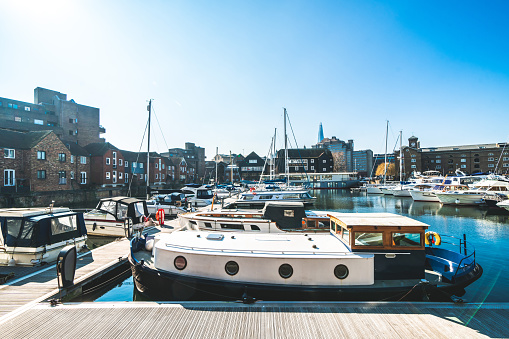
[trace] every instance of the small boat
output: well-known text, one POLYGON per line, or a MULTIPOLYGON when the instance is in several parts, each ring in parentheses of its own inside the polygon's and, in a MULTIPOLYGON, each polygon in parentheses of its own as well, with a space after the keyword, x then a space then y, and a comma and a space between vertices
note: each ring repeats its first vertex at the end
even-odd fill
POLYGON ((210 187, 195 185, 185 185, 181 190, 186 196, 187 201, 189 206, 196 208, 203 207, 211 205, 214 197, 213 191, 210 187))
POLYGON ((305 210, 303 202, 266 202, 262 210, 247 210, 228 209, 208 211, 203 210, 181 214, 178 216, 179 226, 192 230, 201 230, 231 232, 242 231, 260 233, 305 232, 315 233, 316 232, 329 232, 329 218, 326 212, 305 210))
POLYGON ((471 185, 473 188, 466 190, 439 192, 435 192, 435 194, 442 204, 471 205, 480 205, 484 203, 485 196, 490 194, 497 193, 507 195, 509 194, 509 181, 494 179, 485 179, 471 185))
POLYGON ((506 209, 508 212, 509 210, 509 200, 502 200, 504 201, 497 202, 497 204, 496 205, 501 208, 506 209))
POLYGON ((185 208, 187 205, 187 200, 184 193, 178 192, 175 192, 167 194, 158 194, 153 196, 146 201, 148 211, 151 215, 155 215, 161 208, 164 212, 165 217, 171 217, 169 218, 177 217, 179 214, 187 212, 185 208))
POLYGON ((438 299, 448 295, 463 296, 464 288, 482 276, 482 267, 475 261, 475 247, 466 241, 426 231, 429 225, 407 217, 386 213, 345 213, 329 212, 330 233, 271 233, 179 231, 151 236, 136 237, 131 241, 129 258, 136 290, 155 300, 242 300, 246 302, 261 300, 409 300, 438 299))
POLYGON ((60 251, 68 245, 73 245, 79 250, 84 248, 87 234, 82 212, 72 212, 69 208, 51 206, 47 208, 14 208, 0 209, 0 223, 1 227, 0 244, 0 265, 16 266, 33 266, 56 261, 60 251))
POLYGON ((308 190, 282 189, 281 190, 259 191, 253 190, 240 194, 239 198, 235 201, 234 206, 237 208, 263 208, 266 202, 275 201, 302 202, 306 206, 311 206, 317 198, 312 196, 311 196, 308 190))
POLYGON ((91 235, 117 237, 124 237, 131 238, 135 232, 141 231, 144 227, 149 215, 147 207, 146 201, 131 197, 119 196, 120 197, 105 198, 100 200, 96 208, 93 210, 84 214, 84 218, 88 234, 91 235))

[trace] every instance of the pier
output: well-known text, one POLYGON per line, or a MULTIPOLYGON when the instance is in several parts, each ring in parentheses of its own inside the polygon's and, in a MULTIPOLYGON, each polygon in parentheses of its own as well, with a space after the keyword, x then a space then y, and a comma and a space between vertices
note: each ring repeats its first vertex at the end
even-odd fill
MULTIPOLYGON (((411 302, 270 302, 260 301, 249 306, 238 302, 54 302, 49 302, 63 296, 67 298, 80 294, 85 286, 102 281, 103 277, 113 272, 126 270, 129 241, 123 238, 78 256, 74 288, 60 295, 57 282, 55 265, 37 268, 1 267, 0 272, 15 271, 15 277, 0 286, 0 330, 7 338, 74 338, 87 337, 116 338, 140 337, 219 338, 350 338, 381 337, 388 338, 487 337, 509 337, 509 303, 467 303, 463 304, 411 302)), ((164 228, 150 228, 149 233, 170 232, 174 229, 168 226, 164 228)))

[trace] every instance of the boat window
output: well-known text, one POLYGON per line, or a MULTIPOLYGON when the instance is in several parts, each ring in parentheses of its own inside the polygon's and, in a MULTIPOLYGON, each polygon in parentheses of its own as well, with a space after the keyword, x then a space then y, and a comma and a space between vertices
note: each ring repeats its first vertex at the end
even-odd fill
POLYGON ((187 265, 187 260, 182 256, 177 256, 174 260, 174 265, 176 269, 181 270, 185 269, 187 265))
POLYGON ((244 228, 242 224, 220 224, 222 229, 235 229, 244 230, 244 228))
POLYGON ((330 228, 330 219, 324 219, 326 220, 322 220, 318 221, 318 227, 321 228, 330 228))
POLYGON ((345 228, 342 228, 342 238, 345 242, 349 243, 349 230, 345 228))
POLYGON ((8 233, 7 238, 7 244, 9 244, 9 240, 13 240, 18 238, 20 231, 22 219, 6 219, 6 224, 8 233))
POLYGON ((119 204, 117 210, 117 219, 124 219, 128 216, 127 215, 128 206, 123 204, 119 204))
POLYGON ((51 219, 51 230, 53 235, 70 232, 74 231, 77 229, 77 225, 76 216, 74 215, 72 216, 68 216, 57 218, 55 218, 51 219))
POLYGON ((283 195, 283 199, 299 199, 299 194, 285 194, 287 195, 283 195))
POLYGON ((228 261, 225 266, 225 270, 227 274, 232 276, 237 274, 239 271, 239 264, 234 261, 228 261))
POLYGON ((272 195, 259 195, 259 198, 257 199, 262 200, 270 200, 272 199, 272 195))
POLYGON ((240 200, 253 200, 254 196, 252 195, 245 195, 247 196, 242 196, 240 200))
POLYGON ((138 202, 134 204, 134 209, 137 217, 143 215, 144 215, 144 209, 143 202, 138 202))
POLYGON ((260 228, 258 226, 254 225, 250 225, 252 231, 260 231, 260 228))
POLYGON ((347 266, 342 264, 340 264, 336 266, 334 270, 334 275, 339 279, 344 279, 348 276, 349 272, 349 270, 347 266))
POLYGON ((114 214, 115 212, 116 203, 114 201, 108 200, 102 202, 99 208, 102 210, 106 211, 110 213, 114 214))
POLYGON ((374 232, 370 233, 366 232, 356 232, 355 231, 354 236, 355 245, 362 246, 383 246, 383 233, 381 232, 374 232))
POLYGON ((417 246, 417 247, 421 246, 421 233, 394 233, 393 232, 392 237, 393 246, 417 246))
POLYGON ((210 228, 212 228, 212 224, 208 222, 206 222, 204 223, 205 227, 210 228))
POLYGON ((282 264, 279 268, 279 274, 282 278, 286 279, 290 278, 293 274, 293 269, 291 265, 287 264, 282 264))

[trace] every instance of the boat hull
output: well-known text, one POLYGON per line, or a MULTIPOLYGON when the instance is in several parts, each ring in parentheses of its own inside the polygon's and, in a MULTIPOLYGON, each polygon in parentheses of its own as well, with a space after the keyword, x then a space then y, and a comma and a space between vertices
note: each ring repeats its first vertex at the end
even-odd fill
POLYGON ((153 300, 243 300, 243 298, 254 298, 258 300, 302 300, 325 301, 348 301, 353 300, 358 301, 395 300, 448 300, 443 297, 452 294, 461 296, 465 293, 464 288, 479 278, 482 274, 482 267, 478 264, 470 275, 466 276, 455 284, 446 284, 438 286, 413 280, 407 284, 394 284, 389 281, 379 281, 372 285, 350 286, 312 286, 269 284, 239 282, 190 276, 153 269, 135 259, 131 253, 129 257, 134 283, 138 292, 153 300))
POLYGON ((439 199, 442 204, 463 205, 479 205, 483 203, 483 196, 479 194, 461 194, 441 193, 436 193, 437 198, 439 199))
POLYGON ((440 202, 440 201, 433 191, 410 191, 411 197, 412 197, 414 201, 433 202, 440 202))

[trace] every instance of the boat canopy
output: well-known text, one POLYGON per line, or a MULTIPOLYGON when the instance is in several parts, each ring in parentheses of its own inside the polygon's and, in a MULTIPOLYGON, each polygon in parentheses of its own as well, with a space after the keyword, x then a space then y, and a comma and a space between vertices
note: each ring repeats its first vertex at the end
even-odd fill
POLYGON ((3 246, 16 247, 38 247, 48 245, 75 238, 81 237, 87 233, 82 213, 74 212, 63 212, 61 213, 51 213, 32 216, 20 217, 0 216, 1 233, 3 246))
POLYGON ((280 229, 302 229, 302 221, 306 216, 304 205, 302 202, 266 202, 262 212, 264 218, 268 219, 275 222, 280 229))

